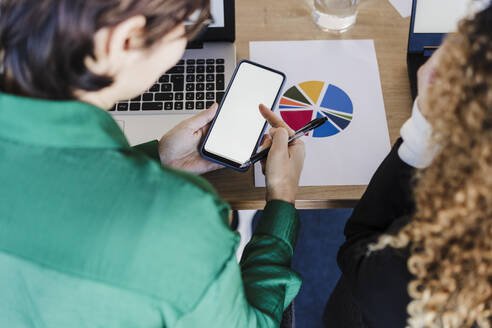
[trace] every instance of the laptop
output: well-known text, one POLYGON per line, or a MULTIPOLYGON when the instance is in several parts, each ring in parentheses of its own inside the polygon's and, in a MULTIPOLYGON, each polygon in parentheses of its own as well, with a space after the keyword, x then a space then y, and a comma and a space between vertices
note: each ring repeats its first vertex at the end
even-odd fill
POLYGON ((131 145, 136 145, 160 138, 176 125, 208 108, 215 102, 220 103, 224 95, 225 89, 231 78, 236 65, 235 32, 235 5, 234 0, 211 0, 211 11, 213 22, 198 40, 189 43, 184 55, 177 65, 160 77, 158 81, 142 95, 133 99, 117 103, 110 112, 127 137, 131 145))
POLYGON ((408 44, 407 61, 409 78, 410 78, 412 96, 414 100, 417 95, 417 71, 437 49, 441 44, 446 35, 457 31, 458 22, 463 18, 486 8, 489 4, 491 0, 413 0, 411 20, 408 44))

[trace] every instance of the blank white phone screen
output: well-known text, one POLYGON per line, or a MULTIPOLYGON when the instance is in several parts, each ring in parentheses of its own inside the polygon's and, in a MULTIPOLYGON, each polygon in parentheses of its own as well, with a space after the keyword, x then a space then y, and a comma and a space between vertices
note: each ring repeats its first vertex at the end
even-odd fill
POLYGON ((240 65, 220 111, 204 148, 208 152, 221 157, 240 164, 244 163, 250 159, 266 121, 259 112, 259 105, 273 106, 274 102, 283 82, 283 76, 279 74, 251 64, 243 61, 240 65))

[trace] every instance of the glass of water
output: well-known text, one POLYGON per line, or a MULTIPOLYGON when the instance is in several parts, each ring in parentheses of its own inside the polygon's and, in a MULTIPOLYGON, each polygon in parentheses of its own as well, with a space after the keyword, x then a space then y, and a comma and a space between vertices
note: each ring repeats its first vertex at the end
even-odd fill
POLYGON ((313 17, 315 22, 322 30, 330 32, 343 33, 352 27, 356 21, 360 0, 314 0, 314 6, 313 17))

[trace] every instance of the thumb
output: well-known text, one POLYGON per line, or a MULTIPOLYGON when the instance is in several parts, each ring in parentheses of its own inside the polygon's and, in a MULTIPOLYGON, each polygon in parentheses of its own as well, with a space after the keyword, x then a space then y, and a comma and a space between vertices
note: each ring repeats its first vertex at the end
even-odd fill
POLYGON ((195 130, 201 129, 202 128, 210 123, 214 118, 216 114, 218 108, 218 104, 214 103, 210 108, 193 117, 188 120, 186 125, 191 128, 195 130))
POLYGON ((286 129, 284 128, 277 128, 273 133, 272 138, 273 136, 272 144, 270 152, 271 155, 275 157, 279 156, 282 157, 288 157, 288 133, 286 129))

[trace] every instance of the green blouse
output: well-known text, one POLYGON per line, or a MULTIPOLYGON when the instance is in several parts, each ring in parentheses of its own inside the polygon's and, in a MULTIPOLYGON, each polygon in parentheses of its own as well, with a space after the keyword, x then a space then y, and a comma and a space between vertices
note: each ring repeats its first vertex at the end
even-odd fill
POLYGON ((271 201, 266 206, 258 227, 239 264, 234 257, 240 236, 228 228, 229 207, 203 178, 160 165, 156 141, 131 149, 121 130, 108 113, 90 105, 73 101, 58 102, 18 97, 0 93, 0 327, 229 327, 278 327, 282 313, 298 292, 301 278, 289 268, 299 226, 299 218, 293 205, 279 201, 271 201))

